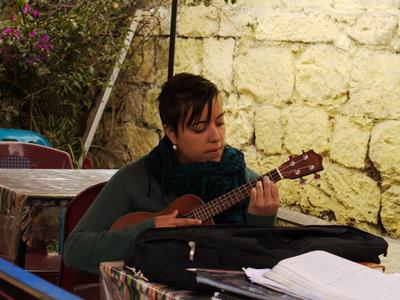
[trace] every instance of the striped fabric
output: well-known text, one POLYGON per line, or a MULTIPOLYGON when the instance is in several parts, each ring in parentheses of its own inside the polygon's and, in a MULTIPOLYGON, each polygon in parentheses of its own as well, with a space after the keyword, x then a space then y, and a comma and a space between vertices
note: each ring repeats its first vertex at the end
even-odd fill
POLYGON ((180 290, 161 284, 134 278, 130 273, 130 271, 123 269, 123 262, 105 262, 100 265, 100 272, 103 284, 102 287, 103 293, 112 297, 111 299, 124 299, 147 300, 197 300, 210 299, 210 294, 202 294, 191 291, 180 290))

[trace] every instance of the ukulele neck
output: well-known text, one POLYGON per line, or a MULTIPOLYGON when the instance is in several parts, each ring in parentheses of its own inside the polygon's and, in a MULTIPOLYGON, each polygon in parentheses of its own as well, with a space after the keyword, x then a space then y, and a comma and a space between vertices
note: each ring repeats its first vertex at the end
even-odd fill
POLYGON ((248 197, 252 188, 255 187, 256 183, 266 176, 269 177, 270 181, 274 183, 282 179, 279 169, 275 169, 266 173, 243 185, 238 187, 227 193, 207 203, 202 206, 195 209, 189 214, 185 217, 199 219, 203 221, 207 220, 215 216, 224 211, 237 204, 247 197, 248 197))

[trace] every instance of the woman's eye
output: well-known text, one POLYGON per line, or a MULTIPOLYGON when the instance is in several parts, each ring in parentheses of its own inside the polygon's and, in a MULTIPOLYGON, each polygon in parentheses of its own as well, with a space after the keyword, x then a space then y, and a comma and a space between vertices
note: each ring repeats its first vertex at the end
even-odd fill
POLYGON ((192 130, 197 133, 201 133, 201 132, 205 131, 206 127, 205 125, 199 125, 201 124, 193 126, 192 125, 192 130))
POLYGON ((224 122, 218 122, 216 125, 218 126, 216 127, 220 127, 224 126, 224 122))

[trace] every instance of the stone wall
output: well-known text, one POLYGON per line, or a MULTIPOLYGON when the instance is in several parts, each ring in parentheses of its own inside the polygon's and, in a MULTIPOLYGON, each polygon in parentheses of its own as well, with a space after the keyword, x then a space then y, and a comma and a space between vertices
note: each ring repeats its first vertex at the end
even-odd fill
MULTIPOLYGON (((183 71, 201 74, 215 82, 221 90, 226 112, 227 142, 245 151, 247 164, 261 174, 278 166, 290 155, 299 154, 303 150, 313 149, 323 155, 325 168, 319 181, 309 176, 307 185, 300 185, 298 181, 284 180, 279 182, 283 204, 306 213, 345 224, 350 224, 372 232, 385 232, 394 237, 400 237, 400 56, 400 0, 239 0, 233 5, 217 0, 210 6, 179 6, 175 60, 175 73, 183 71)), ((96 138, 97 143, 104 145, 103 154, 96 152, 102 161, 107 155, 107 167, 118 167, 147 153, 158 141, 162 133, 155 100, 161 84, 166 79, 168 56, 169 8, 161 8, 151 12, 161 19, 158 29, 136 40, 130 66, 121 77, 96 138)), ((149 17, 148 22, 154 22, 155 18, 149 17)))

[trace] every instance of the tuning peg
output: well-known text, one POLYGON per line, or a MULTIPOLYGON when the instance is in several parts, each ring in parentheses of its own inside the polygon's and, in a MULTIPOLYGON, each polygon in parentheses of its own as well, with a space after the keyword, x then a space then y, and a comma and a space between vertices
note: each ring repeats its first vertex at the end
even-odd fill
POLYGON ((302 178, 300 178, 300 183, 301 185, 305 185, 306 183, 306 179, 302 178))
POLYGON ((321 175, 317 173, 314 174, 314 179, 318 180, 319 179, 321 178, 321 175))

